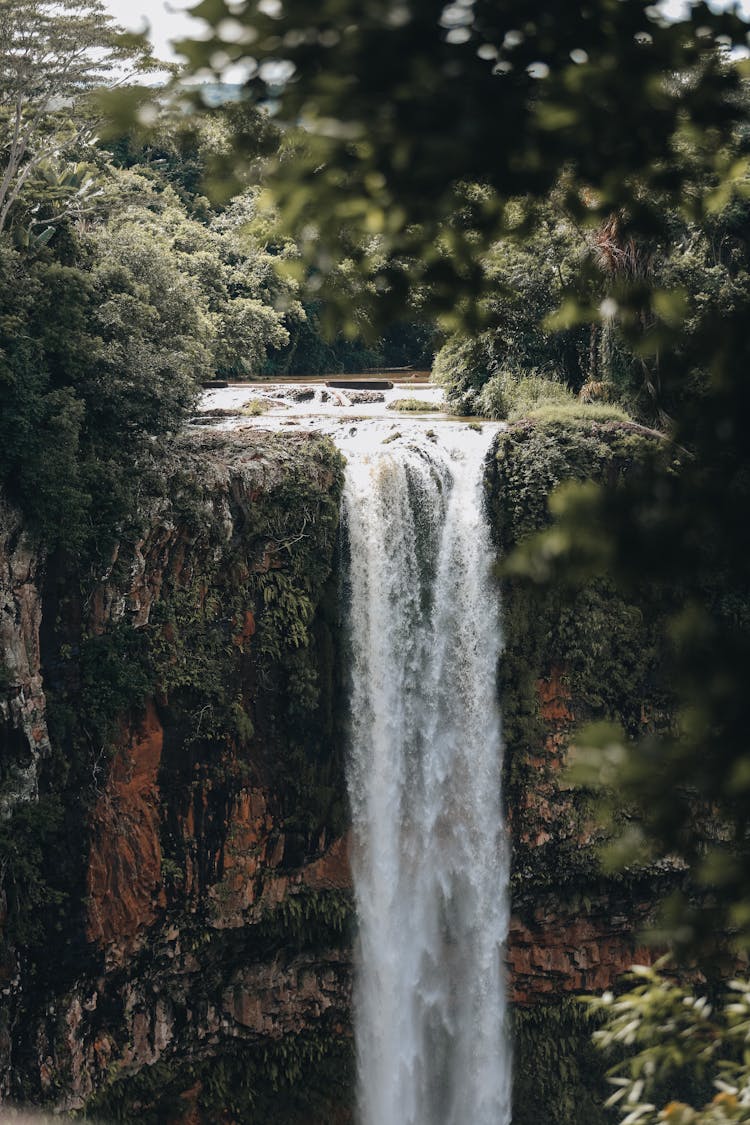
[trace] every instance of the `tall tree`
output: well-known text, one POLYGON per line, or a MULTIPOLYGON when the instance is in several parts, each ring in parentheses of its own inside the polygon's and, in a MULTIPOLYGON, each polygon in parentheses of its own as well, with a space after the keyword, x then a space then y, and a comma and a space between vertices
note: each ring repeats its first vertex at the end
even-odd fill
MULTIPOLYGON (((136 74, 157 68, 146 40, 123 32, 107 14, 102 0, 0 0, 0 117, 5 139, 0 151, 0 231, 7 228, 13 207, 34 179, 65 160, 65 154, 76 147, 92 128, 91 114, 82 112, 84 100, 91 91, 102 84, 120 83, 136 74)), ((85 193, 91 183, 83 170, 68 183, 62 197, 85 193)))

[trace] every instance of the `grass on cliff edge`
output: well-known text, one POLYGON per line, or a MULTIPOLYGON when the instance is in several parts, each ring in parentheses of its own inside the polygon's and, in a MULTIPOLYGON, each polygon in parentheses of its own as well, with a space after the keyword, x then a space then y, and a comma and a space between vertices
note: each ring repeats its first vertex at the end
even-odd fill
POLYGON ((577 400, 570 403, 544 403, 522 414, 516 412, 510 420, 516 421, 526 419, 542 423, 595 421, 600 422, 631 422, 632 420, 626 411, 618 406, 601 403, 584 403, 577 400))
POLYGON ((426 400, 422 400, 415 398, 402 398, 394 401, 388 405, 388 409, 403 412, 414 412, 433 413, 440 412, 439 406, 426 400))

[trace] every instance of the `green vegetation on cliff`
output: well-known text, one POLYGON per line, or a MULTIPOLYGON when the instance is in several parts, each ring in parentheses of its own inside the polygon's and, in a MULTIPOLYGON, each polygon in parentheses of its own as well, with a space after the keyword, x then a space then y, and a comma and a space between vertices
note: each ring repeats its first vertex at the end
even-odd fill
MULTIPOLYGON (((346 824, 346 804, 338 709, 338 618, 333 581, 342 469, 340 456, 326 439, 262 436, 233 440, 203 436, 175 441, 170 448, 170 471, 161 478, 162 497, 141 513, 141 535, 120 543, 118 560, 99 584, 61 555, 48 568, 42 636, 52 753, 40 766, 41 803, 21 807, 3 830, 7 907, 4 942, 23 945, 34 973, 46 974, 50 968, 44 952, 50 928, 80 928, 87 863, 85 823, 106 782, 112 756, 128 731, 137 731, 147 700, 155 700, 166 735, 160 780, 164 793, 162 845, 167 883, 179 892, 187 863, 181 821, 188 813, 198 779, 219 834, 236 792, 245 785, 263 786, 276 795, 279 828, 286 834, 283 866, 291 869, 315 852, 323 829, 331 840, 346 824), (134 621, 142 598, 151 601, 143 621, 134 621), (147 585, 137 586, 139 557, 147 585)), ((220 834, 201 863, 201 883, 220 877, 215 867, 222 851, 220 834)), ((65 955, 53 970, 59 976, 80 970, 82 953, 69 945, 72 961, 65 955)), ((306 913, 289 919, 289 935, 306 924, 306 913)))
POLYGON ((539 1002, 532 1007, 514 1009, 512 1031, 514 1048, 513 1125, 552 1125, 605 1125, 610 1117, 602 1107, 608 1091, 605 1075, 606 1064, 590 1040, 596 1022, 575 999, 553 999, 539 1002))
MULTIPOLYGON (((505 649, 499 672, 506 746, 506 798, 510 809, 523 807, 525 795, 539 788, 542 773, 559 769, 566 744, 541 752, 547 735, 542 713, 541 692, 545 681, 559 682, 566 727, 601 721, 617 722, 634 738, 645 728, 662 729, 669 723, 670 694, 662 616, 666 608, 664 591, 642 587, 625 591, 606 578, 541 586, 507 569, 507 560, 516 552, 522 552, 531 535, 551 525, 550 496, 564 482, 606 481, 612 484, 638 472, 648 451, 657 448, 669 457, 668 447, 632 424, 568 419, 552 422, 519 421, 498 436, 487 479, 493 533, 503 565, 503 617, 505 649), (546 766, 533 763, 530 748, 538 746, 546 766)), ((592 875, 597 863, 592 849, 582 849, 574 834, 534 849, 536 865, 548 854, 551 866, 541 881, 574 883, 592 875)), ((582 822, 591 816, 586 793, 570 794, 582 822)), ((525 878, 531 875, 519 855, 525 878)))
MULTIPOLYGON (((225 498, 209 475, 202 476, 201 463, 205 455, 221 457, 232 444, 204 437, 171 482, 175 515, 190 543, 190 570, 167 574, 147 630, 157 689, 183 729, 181 753, 170 758, 171 768, 188 777, 194 756, 203 757, 210 742, 220 754, 215 767, 221 772, 222 749, 229 745, 251 761, 254 776, 280 797, 287 838, 287 864, 306 854, 324 826, 336 835, 347 822, 340 740, 336 738, 338 670, 336 666, 338 613, 332 575, 338 526, 342 468, 341 458, 328 440, 261 435, 255 457, 260 458, 233 499, 235 530, 227 539, 225 498), (275 479, 263 481, 264 461, 275 479)), ((248 439, 236 443, 240 474, 248 439)))
POLYGON ((146 1125, 162 1125, 167 1115, 183 1113, 192 1104, 203 1120, 221 1120, 228 1114, 248 1125, 347 1125, 353 1120, 351 1108, 354 1083, 354 1050, 352 1041, 322 1027, 315 1032, 303 1032, 260 1044, 245 1041, 225 1046, 220 1056, 184 1065, 164 1062, 145 1069, 131 1079, 116 1082, 94 1099, 85 1114, 85 1120, 106 1120, 113 1123, 132 1122, 135 1116, 146 1125))
MULTIPOLYGON (((664 439, 629 422, 566 417, 517 421, 497 436, 487 471, 486 490, 501 579, 504 646, 499 672, 505 747, 505 801, 513 831, 511 889, 514 914, 533 929, 539 910, 551 910, 554 919, 536 940, 561 941, 566 917, 585 923, 597 898, 605 931, 615 932, 614 916, 630 916, 623 944, 623 965, 634 952, 640 929, 680 879, 679 873, 640 866, 624 872, 602 868, 601 848, 608 838, 591 791, 572 782, 564 771, 570 744, 589 723, 615 722, 631 740, 670 730, 675 708, 665 616, 675 592, 644 584, 622 587, 609 578, 569 573, 563 581, 541 584, 530 581, 526 567, 518 562, 542 529, 555 536, 555 490, 566 484, 604 482, 614 488, 641 472, 650 455, 677 466, 676 452, 664 439)), ((565 998, 533 994, 529 1003, 514 1009, 514 1124, 533 1125, 540 1121, 606 1125, 607 1061, 590 1041, 595 1024, 574 997, 580 985, 565 998)), ((585 938, 573 939, 574 967, 586 964, 585 938)), ((629 819, 634 810, 620 804, 620 813, 629 819)))

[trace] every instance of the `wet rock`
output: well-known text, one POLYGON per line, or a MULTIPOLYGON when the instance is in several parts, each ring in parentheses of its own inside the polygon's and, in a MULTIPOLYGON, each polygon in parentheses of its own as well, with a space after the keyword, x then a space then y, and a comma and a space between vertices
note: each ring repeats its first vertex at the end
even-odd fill
POLYGON ((87 877, 88 902, 87 939, 107 948, 110 964, 120 963, 135 946, 137 939, 154 920, 165 901, 161 878, 160 797, 158 776, 165 733, 153 703, 149 703, 143 723, 133 731, 124 731, 105 786, 91 816, 91 843, 87 877))
POLYGON ((316 386, 292 386, 284 388, 284 397, 291 402, 302 402, 311 401, 315 396, 316 390, 316 386))
POLYGON ((541 997, 553 993, 557 996, 600 991, 613 985, 619 976, 634 964, 653 964, 660 954, 657 949, 638 945, 633 936, 652 919, 654 907, 653 895, 645 883, 643 896, 633 901, 626 891, 616 903, 611 895, 600 895, 583 903, 576 895, 567 899, 548 894, 532 908, 528 903, 521 914, 514 914, 511 919, 507 955, 512 1002, 523 1005, 532 1004, 541 997), (615 918, 618 907, 627 911, 615 918))
POLYGON ((358 405, 373 404, 385 402, 385 395, 383 392, 362 390, 347 390, 346 396, 351 405, 358 405))
POLYGON ((39 762, 49 753, 50 745, 46 722, 46 703, 40 665, 40 630, 42 611, 40 580, 44 561, 22 526, 20 513, 0 498, 0 755, 4 776, 0 797, 0 819, 7 818, 19 804, 37 799, 39 762))

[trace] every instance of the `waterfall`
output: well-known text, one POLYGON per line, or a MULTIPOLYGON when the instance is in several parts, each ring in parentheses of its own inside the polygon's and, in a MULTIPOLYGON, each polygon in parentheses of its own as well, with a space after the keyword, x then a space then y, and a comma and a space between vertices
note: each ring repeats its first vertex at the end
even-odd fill
POLYGON ((359 1114, 362 1125, 507 1125, 510 1121, 510 1051, 506 1023, 503 948, 508 922, 508 859, 501 804, 501 728, 496 696, 496 672, 500 649, 499 596, 490 576, 493 557, 483 506, 482 476, 491 435, 460 426, 443 426, 438 434, 411 422, 401 434, 362 425, 341 443, 348 458, 343 510, 349 555, 349 624, 351 643, 351 743, 349 778, 355 837, 353 865, 360 934, 355 994, 355 1020, 359 1069, 359 1114))

